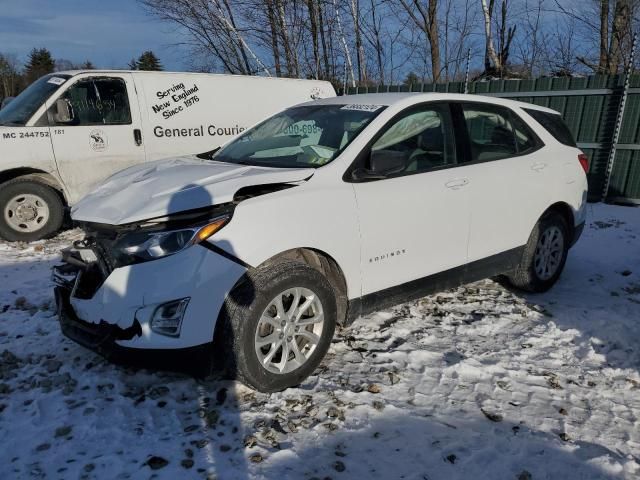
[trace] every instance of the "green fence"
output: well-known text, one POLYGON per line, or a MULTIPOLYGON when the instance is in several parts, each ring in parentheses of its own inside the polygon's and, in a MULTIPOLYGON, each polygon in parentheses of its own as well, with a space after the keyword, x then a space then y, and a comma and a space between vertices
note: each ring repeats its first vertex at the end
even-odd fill
MULTIPOLYGON (((589 186, 591 200, 596 201, 603 198, 608 173, 611 166, 608 191, 606 195, 607 201, 627 203, 640 203, 640 75, 631 76, 622 125, 614 159, 610 162, 610 153, 613 147, 614 132, 624 90, 624 75, 609 76, 597 75, 588 77, 574 77, 541 78, 532 80, 501 80, 469 83, 469 93, 494 96, 527 102, 551 108, 560 112, 577 140, 579 146, 590 158, 589 186)), ((418 84, 410 85, 349 88, 348 94, 386 92, 437 92, 464 93, 464 82, 450 82, 439 84, 418 84)))

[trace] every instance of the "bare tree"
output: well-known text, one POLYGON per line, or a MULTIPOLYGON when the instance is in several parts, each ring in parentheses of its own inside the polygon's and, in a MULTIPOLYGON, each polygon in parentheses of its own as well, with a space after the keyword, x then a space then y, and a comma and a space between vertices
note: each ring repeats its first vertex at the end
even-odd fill
POLYGON ((370 22, 368 26, 369 34, 366 33, 366 26, 364 37, 368 42, 375 53, 375 62, 378 73, 378 80, 381 85, 385 85, 385 74, 384 55, 385 57, 382 38, 382 20, 378 12, 379 5, 376 0, 370 0, 370 5, 369 14, 370 22))
POLYGON ((515 34, 516 26, 507 27, 509 0, 502 0, 501 7, 501 13, 499 19, 495 19, 498 32, 498 51, 494 45, 494 39, 492 31, 494 20, 494 12, 495 0, 489 0, 488 5, 486 0, 481 0, 482 9, 484 18, 485 44, 485 75, 503 77, 507 72, 507 67, 510 51, 511 44, 515 34))
POLYGON ((542 54, 545 58, 546 67, 549 73, 554 76, 572 76, 578 69, 576 37, 576 28, 574 19, 567 19, 564 21, 556 22, 555 29, 544 37, 542 54))
POLYGON ((434 83, 440 80, 441 73, 440 42, 438 19, 438 0, 427 0, 426 4, 421 0, 398 0, 400 5, 413 24, 422 31, 428 44, 430 52, 431 68, 432 79, 434 83))
POLYGON ((232 8, 228 0, 140 0, 152 14, 163 20, 174 23, 182 27, 187 34, 189 41, 201 51, 208 53, 215 65, 221 65, 228 73, 251 74, 259 70, 268 71, 262 62, 249 46, 237 24, 236 10, 232 8))
POLYGON ((366 67, 366 60, 362 36, 360 18, 360 0, 350 0, 350 8, 355 39, 356 52, 356 56, 358 71, 358 80, 361 84, 366 82, 367 78, 366 67))
POLYGON ((322 56, 324 64, 324 74, 323 78, 328 78, 335 77, 335 71, 330 68, 330 56, 332 56, 333 47, 332 46, 330 26, 325 24, 325 20, 327 16, 325 12, 325 3, 320 1, 317 3, 318 9, 318 25, 322 50, 322 56))
POLYGON ((275 72, 277 77, 282 76, 282 73, 280 59, 279 42, 278 25, 276 21, 275 5, 273 0, 264 0, 264 5, 267 15, 269 27, 269 42, 273 56, 275 72))
POLYGON ((617 0, 614 9, 609 47, 609 55, 607 69, 608 73, 617 73, 619 66, 624 64, 622 61, 625 56, 623 53, 623 48, 626 52, 630 52, 630 47, 633 35, 631 27, 631 21, 633 9, 631 0, 617 0))
POLYGON ((628 60, 633 36, 633 22, 640 5, 639 0, 594 0, 581 2, 578 6, 569 6, 559 0, 554 0, 557 10, 580 25, 580 35, 586 47, 584 53, 576 57, 579 62, 596 73, 609 74, 618 73, 628 60), (597 49, 598 55, 592 53, 597 49))
POLYGON ((473 47, 471 38, 475 31, 477 24, 477 9, 472 7, 476 4, 476 0, 445 0, 444 7, 442 11, 440 23, 441 24, 443 51, 443 61, 444 81, 461 80, 466 69, 467 53, 473 47))
POLYGON ((319 26, 318 28, 318 23, 317 2, 314 0, 306 0, 309 19, 310 31, 313 49, 313 64, 314 78, 320 78, 320 54, 318 36, 319 26))
POLYGON ((299 67, 298 58, 293 46, 293 42, 290 36, 289 25, 287 21, 287 17, 285 11, 285 0, 274 0, 276 8, 276 17, 279 25, 279 29, 281 40, 284 50, 287 67, 288 76, 293 77, 298 77, 299 73, 299 67))
POLYGON ((346 62, 346 67, 348 70, 345 69, 345 82, 346 84, 347 71, 351 78, 351 86, 354 87, 356 86, 354 70, 348 45, 346 39, 344 30, 342 24, 340 13, 337 4, 336 0, 332 0, 333 2, 335 16, 338 30, 338 34, 344 50, 346 62))
MULTIPOLYGON (((530 78, 543 72, 543 59, 545 47, 545 37, 543 29, 543 16, 545 12, 545 0, 525 0, 523 5, 524 9, 520 23, 521 27, 521 39, 517 44, 516 49, 519 53, 519 58, 526 74, 530 78)), ((546 39, 553 38, 547 35, 546 39)))

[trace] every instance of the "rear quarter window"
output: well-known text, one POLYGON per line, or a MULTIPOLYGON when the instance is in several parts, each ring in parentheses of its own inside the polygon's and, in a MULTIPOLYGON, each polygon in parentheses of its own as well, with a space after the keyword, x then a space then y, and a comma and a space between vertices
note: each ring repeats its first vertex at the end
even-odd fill
POLYGON ((575 140, 571 132, 560 115, 532 109, 524 109, 526 113, 532 117, 559 142, 565 145, 573 147, 577 147, 575 140))

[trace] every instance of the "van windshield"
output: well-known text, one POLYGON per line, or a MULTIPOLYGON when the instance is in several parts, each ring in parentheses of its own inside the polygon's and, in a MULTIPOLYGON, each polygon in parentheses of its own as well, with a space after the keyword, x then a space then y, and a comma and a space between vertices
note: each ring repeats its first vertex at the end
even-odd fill
POLYGON ((243 134, 223 148, 214 156, 213 160, 231 163, 259 166, 297 168, 319 167, 333 160, 385 107, 378 105, 312 105, 290 108, 266 120, 243 134))
POLYGON ((65 75, 53 74, 42 77, 33 83, 5 107, 0 110, 0 126, 24 126, 41 106, 70 78, 70 75, 65 75))

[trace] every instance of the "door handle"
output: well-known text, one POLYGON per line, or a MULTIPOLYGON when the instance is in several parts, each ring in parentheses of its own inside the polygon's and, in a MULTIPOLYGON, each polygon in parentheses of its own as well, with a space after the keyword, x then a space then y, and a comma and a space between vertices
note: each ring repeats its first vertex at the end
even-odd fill
POLYGON ((446 183, 445 185, 446 187, 451 189, 456 190, 465 186, 469 183, 469 180, 465 178, 461 179, 458 179, 452 180, 446 183))
POLYGON ((547 166, 547 164, 546 163, 538 162, 531 165, 531 169, 535 171, 539 172, 546 168, 547 166))
POLYGON ((133 130, 135 144, 138 146, 141 146, 143 142, 142 139, 142 134, 140 129, 134 129, 134 132, 133 130))

